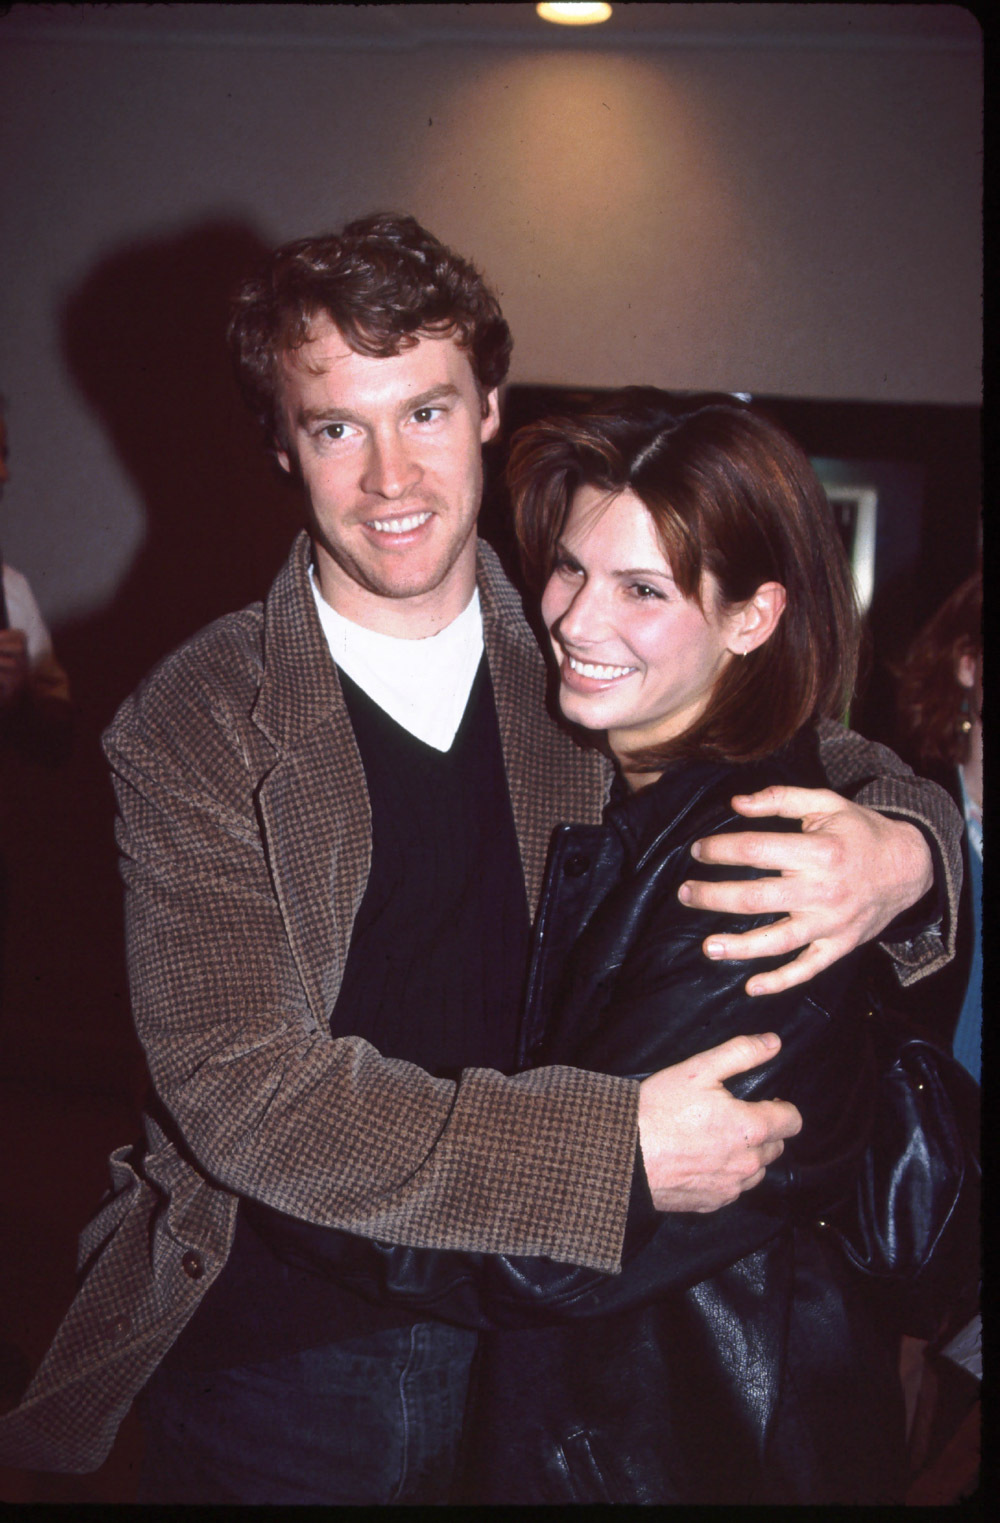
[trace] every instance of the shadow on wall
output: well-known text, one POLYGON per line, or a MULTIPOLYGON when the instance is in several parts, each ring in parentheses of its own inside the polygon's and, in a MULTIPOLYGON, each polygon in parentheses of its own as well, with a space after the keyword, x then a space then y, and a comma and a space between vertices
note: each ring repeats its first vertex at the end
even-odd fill
MULTIPOLYGON (((52 630, 57 650, 71 681, 76 722, 71 756, 61 767, 47 767, 8 750, 0 754, 0 863, 7 881, 0 1003, 0 1237, 13 1248, 0 1265, 0 1409, 13 1400, 46 1346, 73 1291, 76 1236, 106 1189, 108 1151, 138 1136, 138 1109, 146 1084, 145 1066, 130 1020, 123 945, 122 897, 113 832, 115 804, 99 737, 120 704, 154 663, 211 619, 263 596, 302 518, 295 495, 266 456, 233 382, 224 339, 228 302, 236 282, 259 263, 266 249, 252 228, 220 220, 118 250, 103 260, 70 296, 61 314, 64 356, 75 383, 105 430, 134 485, 146 519, 146 539, 111 601, 102 609, 52 630)), ((134 1487, 135 1443, 122 1440, 96 1477, 33 1477, 17 1472, 0 1473, 0 1494, 13 1500, 129 1501, 134 1487)))
POLYGON ((10 883, 0 1071, 21 1081, 134 1094, 142 1089, 143 1066, 129 1021, 122 941, 121 894, 113 835, 114 801, 98 738, 119 705, 153 664, 206 622, 264 594, 301 519, 295 496, 266 456, 232 378, 224 337, 229 298, 237 281, 259 263, 266 248, 252 228, 220 220, 117 250, 101 261, 68 299, 61 314, 64 355, 75 383, 112 441, 143 505, 147 525, 145 541, 109 605, 53 630, 56 648, 71 677, 76 721, 73 755, 65 767, 48 772, 12 760, 3 785, 17 805, 3 842, 10 883))

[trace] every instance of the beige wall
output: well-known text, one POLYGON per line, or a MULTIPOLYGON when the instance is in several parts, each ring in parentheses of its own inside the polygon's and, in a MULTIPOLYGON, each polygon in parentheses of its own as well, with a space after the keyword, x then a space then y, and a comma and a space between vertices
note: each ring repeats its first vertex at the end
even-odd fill
MULTIPOLYGON (((725 45, 616 51, 467 46, 407 50, 249 45, 217 36, 210 46, 169 39, 70 38, 58 21, 31 30, 17 6, 10 27, 0 21, 0 121, 5 139, 3 291, 0 295, 0 388, 8 395, 13 477, 0 519, 3 552, 29 574, 53 622, 107 605, 147 540, 148 490, 66 357, 62 312, 102 263, 153 245, 191 247, 213 228, 250 247, 320 230, 376 206, 411 210, 441 236, 478 260, 497 286, 516 338, 513 379, 600 386, 631 381, 818 397, 963 403, 978 401, 980 356, 980 58, 976 45, 725 45)), ((167 410, 157 439, 156 376, 120 375, 121 390, 150 400, 149 439, 172 472, 185 451, 183 418, 167 410)))

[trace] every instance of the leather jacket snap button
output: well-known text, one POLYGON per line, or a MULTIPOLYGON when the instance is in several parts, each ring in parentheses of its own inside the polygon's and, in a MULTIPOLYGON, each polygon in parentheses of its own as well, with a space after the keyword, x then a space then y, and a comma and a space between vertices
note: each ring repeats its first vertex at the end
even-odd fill
POLYGON ((577 878, 582 876, 588 871, 591 864, 588 856, 580 852, 576 852, 567 857, 563 869, 565 876, 572 878, 577 878))
POLYGON ((199 1279, 204 1273, 204 1266, 200 1254, 188 1249, 184 1254, 181 1261, 183 1270, 190 1279, 195 1280, 199 1279))
POLYGON ((119 1341, 131 1331, 131 1319, 125 1314, 119 1314, 105 1321, 102 1327, 102 1336, 108 1341, 119 1341))

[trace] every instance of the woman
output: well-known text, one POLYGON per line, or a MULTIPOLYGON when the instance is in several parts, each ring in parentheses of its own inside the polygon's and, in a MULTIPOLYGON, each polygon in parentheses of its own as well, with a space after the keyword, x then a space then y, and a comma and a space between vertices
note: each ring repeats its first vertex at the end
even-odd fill
MULTIPOLYGON (((647 1198, 633 1200, 623 1274, 609 1278, 541 1261, 384 1249, 380 1290, 448 1319, 497 1330, 483 1340, 468 1431, 467 1500, 479 1502, 891 1502, 902 1494, 903 1412, 896 1365, 898 1333, 850 1271, 824 1218, 850 1191, 870 1127, 874 1085, 856 953, 805 986, 759 1001, 745 994, 743 966, 702 955, 716 917, 677 906, 695 839, 739 827, 730 798, 775 783, 821 785, 814 724, 843 714, 854 682, 858 629, 849 571, 820 486, 802 452, 773 425, 741 406, 710 405, 680 416, 628 394, 602 414, 543 422, 518 434, 509 466, 518 537, 552 646, 564 717, 603 738, 619 768, 604 827, 562 827, 555 837, 536 930, 521 1045, 524 1065, 561 1062, 639 1076, 763 1025, 782 1036, 780 1057, 732 1085, 743 1096, 779 1095, 798 1104, 805 1125, 763 1183, 718 1214, 657 1216, 647 1198)), ((338 1273, 363 1288, 367 1244, 340 1260, 338 1273)))

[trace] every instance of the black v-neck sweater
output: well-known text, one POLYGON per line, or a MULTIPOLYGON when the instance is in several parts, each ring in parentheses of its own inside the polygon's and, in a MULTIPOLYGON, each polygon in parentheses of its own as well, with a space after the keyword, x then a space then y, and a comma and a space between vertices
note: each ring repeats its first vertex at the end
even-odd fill
MULTIPOLYGON (((530 922, 489 671, 483 656, 456 739, 446 754, 433 749, 401 727, 343 673, 339 674, 365 773, 372 813, 372 861, 367 885, 354 925, 341 991, 330 1017, 331 1034, 364 1036, 385 1056, 409 1060, 437 1075, 453 1076, 469 1065, 511 1071, 515 1066, 522 987, 530 934, 530 922)), ((226 1266, 167 1357, 170 1367, 205 1369, 250 1364, 420 1319, 404 1309, 373 1305, 304 1265, 327 1230, 247 1199, 240 1202, 234 1244, 226 1266)))

